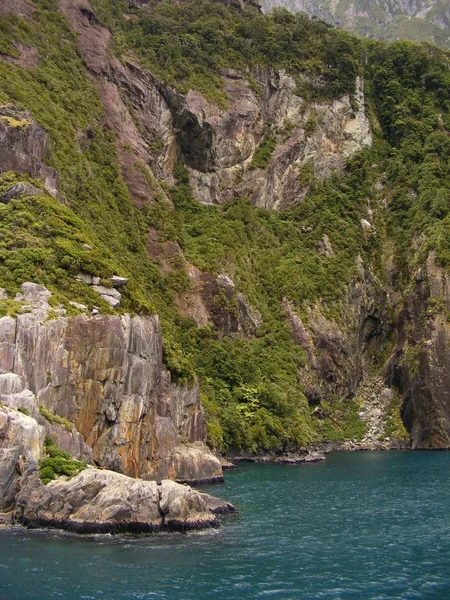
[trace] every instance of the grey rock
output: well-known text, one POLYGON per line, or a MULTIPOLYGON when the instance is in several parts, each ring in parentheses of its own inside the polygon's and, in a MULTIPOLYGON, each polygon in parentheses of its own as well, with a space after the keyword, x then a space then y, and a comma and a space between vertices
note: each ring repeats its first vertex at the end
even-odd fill
POLYGON ((45 435, 51 437, 57 446, 77 460, 85 462, 88 464, 93 464, 93 456, 92 449, 86 444, 82 435, 74 428, 70 430, 66 429, 66 427, 57 423, 51 423, 47 421, 42 416, 41 423, 43 424, 45 435))
POLYGON ((91 274, 85 273, 80 273, 74 278, 78 281, 87 285, 93 285, 93 277, 91 274))
POLYGON ((113 287, 121 287, 125 286, 128 282, 128 278, 122 277, 115 275, 110 278, 111 283, 113 287))
POLYGON ((209 509, 201 494, 187 486, 183 486, 171 481, 156 482, 133 479, 111 471, 88 468, 69 481, 65 481, 61 478, 44 486, 36 475, 30 476, 18 496, 14 516, 15 520, 29 527, 56 527, 79 533, 118 533, 122 532, 143 533, 157 532, 163 530, 179 530, 200 529, 217 526, 217 519, 209 509))
POLYGON ((0 196, 0 203, 7 204, 13 199, 19 198, 23 196, 27 196, 44 195, 43 191, 32 184, 23 182, 19 182, 9 188, 4 192, 0 196))
POLYGON ((121 295, 115 288, 107 288, 103 286, 96 285, 92 285, 92 289, 98 293, 113 309, 120 305, 121 295))
POLYGON ((16 374, 12 373, 4 373, 0 375, 0 395, 9 394, 15 394, 22 391, 25 387, 24 382, 24 378, 16 374))
POLYGON ((0 373, 6 373, 12 371, 14 362, 16 331, 16 320, 8 316, 0 318, 0 373))
POLYGON ((227 514, 231 513, 236 512, 235 507, 230 503, 218 497, 203 493, 201 493, 201 496, 210 511, 215 514, 227 514))
POLYGON ((114 288, 108 288, 103 286, 97 285, 92 285, 92 289, 102 296, 109 296, 120 301, 121 297, 121 294, 114 288))
MULTIPOLYGON (((31 307, 31 312, 15 318, 6 317, 0 320, 0 369, 9 374, 2 378, 6 391, 18 390, 23 383, 23 390, 4 395, 9 406, 26 408, 36 417, 37 406, 41 405, 72 422, 92 452, 92 461, 130 476, 160 479, 169 478, 185 481, 220 481, 222 474, 220 463, 204 444, 206 437, 206 421, 200 402, 198 385, 174 385, 163 364, 161 324, 156 316, 137 317, 108 315, 63 317, 45 321, 46 312, 31 307)), ((81 439, 75 439, 73 434, 67 435, 62 430, 59 443, 73 455, 84 456, 91 462, 81 439)), ((48 304, 48 294, 39 286, 24 286, 23 295, 39 307, 48 304)))
POLYGON ((322 240, 321 239, 317 245, 318 252, 326 257, 329 257, 334 256, 335 253, 330 242, 329 238, 327 234, 324 234, 322 240))
POLYGON ((77 309, 82 311, 86 311, 87 309, 87 308, 84 304, 72 301, 70 301, 70 305, 77 309))
POLYGON ((14 507, 16 494, 19 492, 19 475, 17 471, 17 467, 20 454, 18 446, 6 448, 0 448, 0 512, 9 511, 14 507))
POLYGON ((49 138, 47 134, 32 118, 30 114, 20 109, 7 105, 1 105, 0 110, 0 168, 1 172, 12 171, 26 174, 33 178, 40 178, 45 184, 46 189, 51 195, 58 196, 59 178, 55 170, 45 163, 49 150, 49 138))
POLYGON ((38 460, 42 455, 44 434, 43 430, 34 419, 10 408, 3 406, 0 410, 0 511, 6 511, 12 508, 16 494, 20 488, 23 472, 29 462, 38 460))
POLYGON ((8 407, 20 411, 24 411, 35 419, 39 420, 39 410, 35 396, 29 389, 23 389, 21 392, 0 395, 0 402, 1 402, 8 407))

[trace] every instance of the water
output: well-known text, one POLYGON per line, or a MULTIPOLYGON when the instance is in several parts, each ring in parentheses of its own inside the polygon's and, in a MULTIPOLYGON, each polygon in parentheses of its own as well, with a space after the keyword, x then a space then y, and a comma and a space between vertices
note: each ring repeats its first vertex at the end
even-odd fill
POLYGON ((0 600, 98 599, 103 600, 157 599, 174 600, 244 600, 248 599, 327 600, 450 599, 450 453, 337 453, 329 456, 326 463, 300 466, 245 465, 227 474, 225 486, 211 486, 208 491, 224 496, 239 508, 240 515, 225 517, 220 531, 185 535, 171 534, 142 538, 131 538, 104 536, 80 537, 53 532, 0 531, 0 600))

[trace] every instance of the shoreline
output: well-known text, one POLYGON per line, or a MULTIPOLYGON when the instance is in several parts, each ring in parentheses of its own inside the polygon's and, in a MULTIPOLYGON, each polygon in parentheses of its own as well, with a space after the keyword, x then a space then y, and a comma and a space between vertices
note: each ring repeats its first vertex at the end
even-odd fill
POLYGON ((326 455, 332 452, 361 452, 384 451, 406 451, 427 450, 434 451, 438 450, 443 451, 450 449, 412 449, 409 441, 384 442, 363 442, 341 441, 329 441, 327 442, 318 442, 297 450, 287 451, 260 452, 252 453, 247 452, 235 453, 231 452, 224 457, 219 457, 222 462, 222 470, 229 470, 237 467, 237 464, 246 462, 251 463, 296 464, 306 464, 324 462, 326 459, 326 455))

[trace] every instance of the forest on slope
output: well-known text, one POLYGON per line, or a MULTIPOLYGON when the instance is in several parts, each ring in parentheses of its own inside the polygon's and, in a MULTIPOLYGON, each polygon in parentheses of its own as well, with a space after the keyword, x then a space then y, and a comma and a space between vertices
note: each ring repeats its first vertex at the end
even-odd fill
POLYGON ((359 36, 375 38, 385 41, 408 40, 416 42, 425 42, 432 43, 447 49, 450 47, 450 8, 446 0, 339 0, 335 1, 327 0, 263 0, 262 4, 267 11, 281 6, 294 12, 302 12, 341 27, 359 36))
MULTIPOLYGON (((324 24, 278 9, 264 16, 253 6, 241 8, 200 0, 142 3, 102 0, 76 3, 80 13, 106 39, 108 68, 89 66, 63 0, 22 0, 22 15, 0 8, 0 125, 24 132, 33 119, 50 138, 48 163, 59 175, 59 196, 48 195, 40 178, 29 178, 42 194, 22 196, 0 205, 0 283, 11 297, 25 280, 43 284, 52 290, 54 303, 77 315, 73 301, 104 312, 159 313, 163 324, 165 362, 177 382, 200 378, 203 403, 207 411, 210 444, 224 453, 231 448, 270 450, 324 440, 361 439, 365 432, 358 387, 365 378, 381 375, 400 393, 386 409, 390 418, 389 435, 404 435, 394 413, 404 401, 402 383, 386 373, 386 364, 398 344, 398 319, 417 272, 434 253, 436 268, 448 270, 450 259, 450 55, 434 46, 400 42, 388 45, 371 40, 362 40, 324 24), (111 83, 122 66, 138 65, 177 116, 191 89, 201 94, 211 111, 226 114, 232 104, 223 77, 241 78, 255 102, 266 103, 264 78, 285 72, 296 85, 291 94, 301 100, 305 122, 272 123, 269 113, 258 126, 258 146, 241 162, 230 199, 220 204, 202 204, 195 193, 195 174, 215 172, 215 157, 204 150, 195 119, 175 123, 171 150, 153 125, 139 120, 139 113, 130 106, 131 122, 144 140, 149 159, 139 164, 133 144, 121 141, 121 132, 109 125, 108 106, 99 81, 111 83), (321 134, 321 115, 345 97, 355 116, 361 108, 356 81, 364 81, 365 107, 374 139, 324 179, 307 159, 296 175, 302 195, 279 211, 254 204, 249 189, 241 196, 239 183, 268 175, 280 149, 300 130, 305 139, 321 134), (378 305, 364 321, 377 324, 355 347, 349 313, 349 289, 360 284, 378 305), (207 320, 196 320, 185 306, 185 298, 194 295, 192 269, 215 278, 226 275, 233 283, 226 287, 213 283, 207 320), (120 309, 113 309, 75 277, 81 272, 106 280, 114 274, 128 278, 120 309), (294 338, 296 317, 308 331, 309 323, 320 321, 326 334, 321 341, 319 328, 306 344, 294 338), (136 199, 124 169, 127 159, 136 175, 142 177, 148 191, 136 199), (245 331, 239 324, 243 305, 256 324, 245 331), (330 347, 330 364, 313 365, 312 353, 326 353, 330 347), (366 352, 364 364, 347 366, 348 354, 366 352), (158 160, 172 158, 162 177, 158 160), (32 48, 36 60, 26 62, 32 48), (205 154, 209 162, 197 164, 205 154)), ((408 367, 411 378, 420 371, 425 333, 420 328, 399 351, 397 373, 408 367)), ((425 299, 420 309, 427 318, 449 320, 445 298, 425 299)), ((19 169, 0 173, 0 194, 25 177, 19 169)), ((17 314, 21 303, 0 299, 0 314, 17 314)))

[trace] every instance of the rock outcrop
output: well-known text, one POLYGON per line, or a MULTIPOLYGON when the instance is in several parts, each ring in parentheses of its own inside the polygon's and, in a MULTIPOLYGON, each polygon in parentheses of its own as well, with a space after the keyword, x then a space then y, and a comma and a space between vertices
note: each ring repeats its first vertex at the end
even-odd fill
POLYGON ((62 479, 43 485, 36 474, 30 475, 18 496, 14 513, 14 520, 30 528, 43 527, 54 527, 77 533, 146 533, 159 532, 164 530, 179 531, 195 530, 218 526, 218 522, 214 513, 229 512, 234 510, 230 504, 169 480, 164 480, 159 482, 134 479, 111 471, 88 468, 72 479, 68 480, 62 479))
MULTIPOLYGON (((197 384, 178 385, 171 382, 170 375, 163 365, 161 325, 157 316, 106 315, 65 317, 47 320, 49 292, 41 286, 29 283, 23 285, 22 300, 28 303, 28 312, 15 318, 7 317, 0 319, 1 376, 5 394, 1 397, 8 405, 33 411, 34 402, 73 423, 91 449, 94 463, 131 476, 149 479, 168 477, 185 481, 219 480, 222 476, 220 463, 205 446, 206 426, 197 384)), ((78 446, 75 441, 69 442, 61 431, 57 437, 62 445, 78 446)))
POLYGON ((411 435, 413 448, 450 448, 450 325, 448 318, 450 307, 450 279, 441 268, 436 265, 435 256, 431 251, 425 266, 417 271, 409 293, 405 295, 403 309, 399 315, 397 326, 397 344, 388 366, 388 374, 392 383, 399 389, 404 399, 403 412, 403 419, 411 435))
POLYGON ((365 269, 358 259, 359 276, 350 283, 342 300, 342 313, 345 317, 345 322, 339 322, 327 316, 324 307, 319 304, 309 308, 304 322, 289 299, 285 299, 283 306, 295 343, 302 347, 308 357, 302 374, 305 394, 311 405, 319 404, 321 398, 326 396, 353 397, 365 374, 375 371, 379 353, 392 335, 392 325, 389 318, 389 303, 381 282, 369 271, 365 269))
POLYGON ((234 511, 232 505, 170 480, 192 481, 219 480, 222 476, 221 462, 205 447, 205 418, 200 404, 197 385, 174 385, 163 365, 161 328, 157 317, 101 316, 59 317, 48 321, 50 292, 40 285, 25 283, 19 296, 24 305, 24 315, 0 318, 0 513, 14 511, 14 521, 29 527, 55 527, 79 533, 146 533, 168 530, 184 531, 218 526, 216 514, 234 511), (45 456, 44 436, 50 436, 54 444, 78 460, 110 467, 116 471, 90 467, 71 479, 62 476, 44 486, 39 477, 39 461, 45 456))
POLYGON ((26 463, 37 466, 37 461, 41 458, 44 438, 44 431, 32 417, 4 406, 0 406, 0 512, 11 510, 14 505, 16 495, 19 491, 23 468, 26 463))
POLYGON ((222 76, 229 107, 221 108, 205 99, 198 91, 190 90, 185 96, 158 80, 148 71, 142 69, 129 59, 122 64, 108 54, 109 31, 99 23, 87 0, 60 0, 60 7, 78 35, 80 49, 97 85, 105 109, 107 125, 116 133, 124 178, 137 203, 142 204, 155 196, 155 192, 164 193, 157 180, 173 183, 173 170, 177 160, 182 158, 189 170, 190 183, 196 197, 205 204, 222 204, 236 196, 250 196, 253 203, 262 207, 279 209, 296 203, 304 197, 307 187, 300 176, 303 168, 310 168, 318 178, 328 178, 334 172, 343 168, 348 157, 372 143, 370 123, 366 115, 363 82, 359 77, 356 81, 354 99, 347 96, 333 102, 305 104, 295 93, 296 84, 293 78, 281 70, 259 68, 252 74, 261 93, 250 87, 248 76, 232 69, 223 70, 222 76), (277 146, 266 169, 252 168, 251 162, 255 151, 269 129, 276 138, 277 146), (149 177, 153 179, 153 187, 148 184, 149 177))
POLYGON ((55 170, 47 165, 45 161, 49 152, 49 138, 44 129, 35 123, 29 113, 7 105, 0 107, 0 162, 3 171, 14 171, 26 174, 31 177, 41 179, 45 185, 47 192, 54 196, 58 195, 59 178, 55 170))

